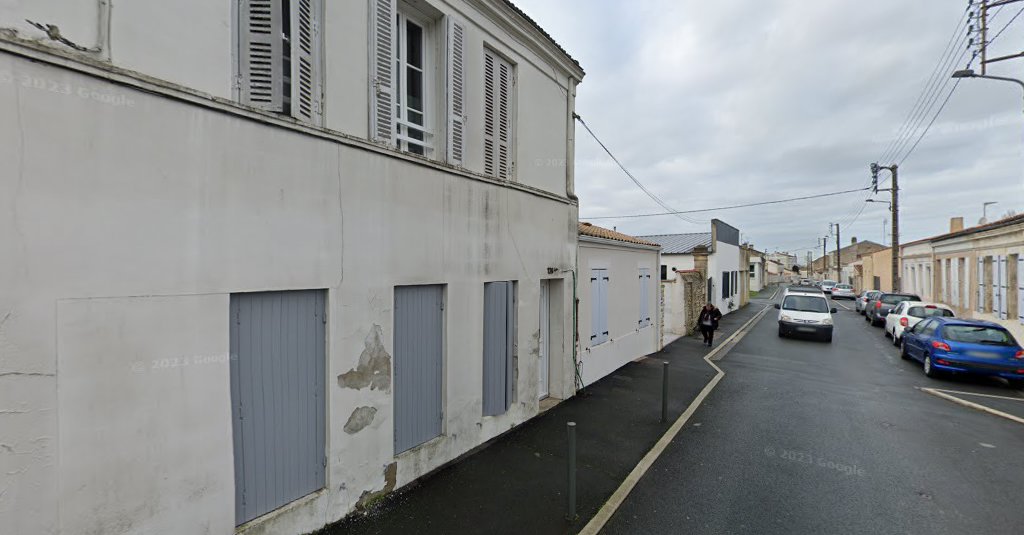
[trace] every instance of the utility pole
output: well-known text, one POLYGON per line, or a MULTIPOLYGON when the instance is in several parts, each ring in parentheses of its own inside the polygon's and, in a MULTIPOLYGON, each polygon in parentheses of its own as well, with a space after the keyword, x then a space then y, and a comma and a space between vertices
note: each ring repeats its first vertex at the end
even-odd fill
POLYGON ((822 278, 823 280, 827 278, 828 274, 829 265, 827 253, 827 248, 828 236, 822 238, 823 255, 822 278))
POLYGON ((843 282, 841 276, 842 278, 841 268, 842 270, 841 253, 840 224, 837 223, 835 224, 836 238, 836 250, 837 254, 836 271, 837 275, 836 280, 839 282, 843 282))
POLYGON ((893 292, 899 292, 901 287, 899 274, 899 230, 898 165, 894 163, 890 168, 892 176, 891 194, 892 228, 892 247, 891 251, 892 259, 891 263, 893 292))
POLYGON ((871 163, 870 168, 872 175, 873 192, 877 193, 879 191, 891 191, 891 202, 890 209, 892 216, 891 251, 891 263, 892 291, 897 292, 900 290, 899 263, 899 216, 898 193, 899 189, 898 184, 898 165, 895 163, 889 166, 880 166, 876 163, 871 163), (887 169, 891 172, 892 180, 892 186, 886 190, 878 190, 878 172, 883 169, 887 169))

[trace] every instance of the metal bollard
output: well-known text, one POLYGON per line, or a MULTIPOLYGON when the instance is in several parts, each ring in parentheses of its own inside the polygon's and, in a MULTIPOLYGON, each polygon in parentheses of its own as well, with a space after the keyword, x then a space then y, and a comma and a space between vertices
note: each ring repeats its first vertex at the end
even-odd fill
POLYGON ((663 365, 662 401, 661 423, 667 422, 668 414, 668 378, 669 362, 664 360, 663 365))
POLYGON ((576 520, 576 422, 567 422, 568 444, 568 469, 567 473, 568 481, 568 509, 567 520, 572 521, 576 520))

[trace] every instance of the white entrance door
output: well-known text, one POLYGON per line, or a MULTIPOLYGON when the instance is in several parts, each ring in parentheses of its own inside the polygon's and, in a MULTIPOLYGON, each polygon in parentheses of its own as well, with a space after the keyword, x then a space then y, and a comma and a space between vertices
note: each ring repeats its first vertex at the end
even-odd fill
POLYGON ((539 398, 543 399, 549 396, 549 378, 550 352, 549 348, 550 332, 550 323, 549 325, 550 311, 549 284, 547 280, 542 280, 540 286, 540 327, 539 331, 540 333, 538 342, 539 346, 538 350, 539 358, 538 366, 539 372, 539 398))

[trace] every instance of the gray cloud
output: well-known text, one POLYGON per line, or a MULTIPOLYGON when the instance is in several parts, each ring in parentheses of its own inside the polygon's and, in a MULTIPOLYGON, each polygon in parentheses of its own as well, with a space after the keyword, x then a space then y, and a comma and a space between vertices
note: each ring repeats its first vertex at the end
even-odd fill
MULTIPOLYGON (((869 182, 867 167, 887 149, 916 99, 967 6, 963 0, 764 1, 638 0, 514 0, 582 63, 588 74, 578 91, 577 111, 644 185, 680 211, 862 187, 869 182)), ((996 212, 1024 208, 1024 120, 1019 89, 1005 83, 965 79, 930 132, 901 168, 903 241, 945 232, 950 217, 963 215, 971 223, 980 217, 982 201, 999 200, 996 212)), ((857 194, 795 203, 692 215, 703 221, 715 216, 735 225, 759 248, 811 248, 832 222, 852 219, 867 194, 857 194)), ((577 137, 577 187, 583 217, 657 212, 661 209, 631 183, 580 127, 577 137)), ((667 217, 596 221, 633 234, 698 231, 706 227, 667 217)), ((869 204, 853 226, 842 230, 844 238, 881 240, 882 223, 889 213, 885 204, 869 204)), ((1024 39, 1024 15, 999 38, 995 52, 1018 50, 1024 39)), ((1012 6, 994 17, 993 27, 1001 27, 1018 9, 1012 6)), ((1006 73, 1019 68, 1020 63, 1008 62, 992 69, 1006 73)))

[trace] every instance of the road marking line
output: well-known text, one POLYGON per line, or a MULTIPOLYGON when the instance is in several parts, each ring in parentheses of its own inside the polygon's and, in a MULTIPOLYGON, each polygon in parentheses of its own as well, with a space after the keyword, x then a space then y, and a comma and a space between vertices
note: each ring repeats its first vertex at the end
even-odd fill
POLYGON ((613 494, 602 506, 595 516, 579 531, 579 535, 597 535, 621 505, 632 490, 648 470, 681 430, 687 421, 724 376, 725 372, 713 362, 712 358, 735 338, 745 336, 749 327, 761 319, 770 308, 766 306, 730 336, 720 345, 707 354, 704 359, 710 366, 716 370, 716 374, 702 390, 694 400, 651 449, 634 468, 613 494))
POLYGON ((778 294, 781 288, 781 286, 776 286, 775 292, 772 295, 769 299, 772 300, 774 300, 778 294))
POLYGON ((1002 417, 1020 424, 1024 424, 1024 419, 989 407, 962 399, 931 388, 921 388, 922 391, 967 407, 971 408, 997 416, 1002 417))
POLYGON ((852 310, 851 309, 835 300, 832 300, 833 303, 844 309, 848 311, 852 310))
POLYGON ((977 393, 944 389, 932 389, 937 391, 955 394, 969 395, 1002 399, 1024 402, 1024 398, 1018 397, 1003 396, 977 393))

